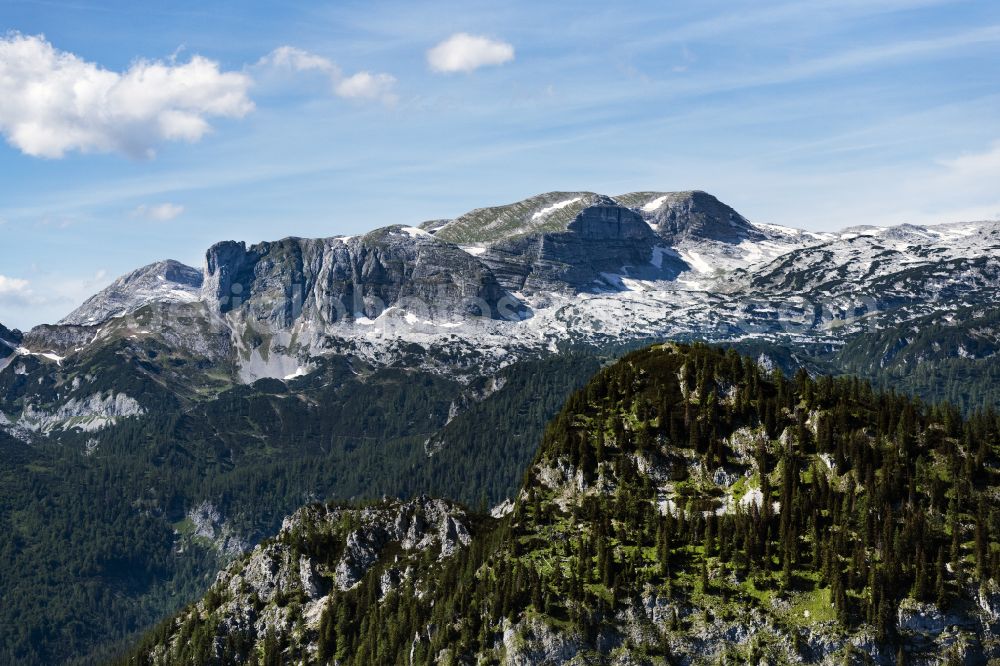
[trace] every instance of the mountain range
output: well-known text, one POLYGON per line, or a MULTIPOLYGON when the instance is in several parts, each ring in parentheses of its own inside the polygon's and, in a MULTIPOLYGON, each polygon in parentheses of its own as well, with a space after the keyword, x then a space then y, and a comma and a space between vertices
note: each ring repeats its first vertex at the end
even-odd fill
POLYGON ((1 545, 0 660, 13 663, 96 662, 115 654, 119 645, 207 590, 218 570, 279 529, 285 517, 312 500, 437 496, 483 510, 515 497, 549 418, 603 365, 637 347, 663 340, 701 340, 737 349, 770 370, 859 375, 875 384, 936 402, 948 398, 969 415, 1000 400, 1000 331, 995 296, 1000 285, 1000 222, 978 222, 812 232, 752 222, 706 192, 606 194, 559 191, 445 220, 385 227, 362 235, 314 239, 291 238, 251 245, 228 241, 209 247, 201 269, 166 260, 138 269, 89 299, 60 322, 23 333, 0 326, 0 524, 9 536, 1 545))
POLYGON ((345 349, 387 362, 400 354, 399 345, 416 343, 430 350, 473 346, 488 363, 508 353, 518 356, 559 345, 690 335, 720 341, 756 338, 816 348, 841 346, 847 337, 925 316, 988 305, 1000 273, 1000 224, 993 222, 884 228, 858 227, 835 233, 815 233, 750 222, 706 192, 643 192, 611 197, 585 192, 556 192, 415 227, 391 226, 361 236, 286 240, 252 246, 226 241, 209 248, 202 271, 170 261, 154 263, 117 280, 54 326, 39 327, 24 337, 27 353, 78 356, 126 336, 152 338, 227 366, 234 380, 246 383, 265 377, 284 379, 307 370, 312 359, 345 349), (157 330, 142 325, 150 317, 190 321, 186 326, 163 321, 157 330))

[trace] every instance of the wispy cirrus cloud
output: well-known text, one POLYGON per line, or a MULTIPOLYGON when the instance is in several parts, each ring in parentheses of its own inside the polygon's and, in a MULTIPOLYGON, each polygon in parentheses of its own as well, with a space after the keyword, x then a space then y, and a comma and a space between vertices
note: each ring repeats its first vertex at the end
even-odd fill
POLYGON ((433 71, 442 73, 471 72, 482 67, 502 65, 515 59, 515 50, 511 44, 483 36, 459 32, 439 43, 427 52, 427 63, 433 71))
POLYGON ((0 323, 26 330, 38 323, 37 316, 43 312, 50 321, 60 318, 110 282, 107 271, 101 269, 93 273, 81 275, 35 270, 28 279, 0 275, 0 303, 4 308, 0 317, 0 323))
POLYGON ((318 74, 324 77, 331 92, 341 98, 378 101, 389 106, 398 102, 398 96, 395 92, 396 78, 390 74, 361 71, 346 77, 340 66, 328 58, 296 47, 286 45, 277 48, 259 60, 254 67, 260 80, 267 80, 273 72, 309 74, 318 74))
POLYGON ((9 277, 0 274, 0 295, 4 295, 23 294, 27 291, 30 284, 28 280, 9 277))
POLYGON ((337 78, 341 77, 341 70, 336 64, 327 58, 317 55, 296 47, 286 45, 277 48, 260 59, 257 64, 258 67, 269 67, 290 70, 298 72, 315 71, 326 73, 337 78))
POLYGON ((142 204, 133 209, 131 217, 158 222, 163 222, 172 220, 183 214, 185 210, 184 206, 167 202, 166 203, 154 204, 150 205, 146 204, 142 204))
POLYGON ((151 158, 159 144, 172 141, 196 142, 211 130, 210 118, 241 118, 255 108, 247 93, 253 81, 243 72, 222 71, 217 62, 195 55, 187 63, 176 64, 159 61, 138 61, 123 72, 111 71, 53 46, 43 37, 12 33, 0 38, 0 131, 8 143, 27 155, 58 159, 70 152, 118 152, 134 158, 151 158))

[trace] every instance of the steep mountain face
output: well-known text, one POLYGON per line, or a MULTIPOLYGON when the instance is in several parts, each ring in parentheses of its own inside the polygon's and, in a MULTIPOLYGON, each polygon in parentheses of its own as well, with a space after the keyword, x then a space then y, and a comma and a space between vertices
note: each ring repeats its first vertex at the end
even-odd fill
POLYGON ((301 319, 332 324, 376 317, 389 307, 406 307, 407 300, 425 304, 432 319, 462 318, 471 315, 499 318, 495 305, 507 298, 510 309, 519 310, 519 304, 503 290, 489 270, 463 251, 418 228, 395 226, 356 237, 311 240, 293 239, 247 247, 231 242, 215 246, 208 251, 203 296, 223 314, 243 306, 250 318, 281 328, 289 328, 301 319), (491 306, 482 312, 481 302, 491 306))
POLYGON ((7 343, 9 347, 11 343, 16 342, 16 338, 18 338, 19 334, 16 330, 14 331, 10 330, 2 324, 0 324, 0 339, 7 343))
POLYGON ((564 231, 555 231, 500 240, 490 244, 479 256, 480 260, 491 268, 503 285, 512 291, 535 295, 553 293, 616 289, 622 272, 634 278, 653 280, 674 278, 685 267, 675 254, 664 251, 656 234, 635 211, 623 207, 607 197, 596 197, 567 223, 564 231))
POLYGON ((21 335, 19 331, 12 331, 0 324, 0 373, 11 362, 16 355, 16 350, 21 346, 21 335))
MULTIPOLYGON (((202 298, 212 312, 206 326, 230 332, 239 365, 239 380, 248 382, 267 377, 283 379, 307 373, 315 356, 346 351, 356 339, 362 344, 372 336, 389 340, 401 336, 383 335, 383 329, 394 324, 408 330, 427 330, 430 336, 440 338, 467 321, 520 320, 529 310, 500 284, 488 267, 459 248, 415 227, 393 226, 361 236, 324 239, 289 239, 252 246, 231 242, 221 243, 208 250, 202 298)), ((381 344, 373 355, 387 361, 397 356, 381 344)))
POLYGON ((492 519, 471 517, 443 503, 380 504, 366 509, 310 506, 288 519, 279 535, 221 574, 206 598, 154 630, 122 664, 291 663, 713 664, 718 663, 984 663, 1000 655, 1000 545, 995 524, 1000 516, 1000 420, 992 413, 964 421, 953 408, 930 409, 892 394, 879 394, 858 380, 770 374, 748 359, 703 347, 664 345, 631 354, 598 374, 551 423, 517 498, 492 519))
POLYGON ((77 325, 94 326, 113 318, 128 315, 150 303, 189 303, 199 300, 203 277, 201 271, 172 260, 167 260, 151 264, 119 278, 108 287, 90 298, 58 323, 65 325, 77 325))

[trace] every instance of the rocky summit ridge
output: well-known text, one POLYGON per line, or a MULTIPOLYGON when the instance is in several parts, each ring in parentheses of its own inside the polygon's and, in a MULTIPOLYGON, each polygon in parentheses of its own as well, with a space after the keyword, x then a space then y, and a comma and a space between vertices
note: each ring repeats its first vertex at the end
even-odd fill
MULTIPOLYGON (((307 375, 324 358, 346 353, 388 367, 419 350, 426 366, 448 374, 491 372, 522 358, 576 345, 599 346, 651 339, 695 337, 722 342, 755 340, 830 353, 866 331, 993 306, 993 295, 1000 286, 1000 222, 848 229, 841 232, 817 233, 751 222, 707 192, 692 192, 638 192, 611 197, 589 192, 552 192, 506 206, 479 209, 449 221, 438 220, 420 227, 394 225, 360 235, 315 239, 290 238, 251 245, 228 241, 211 246, 201 271, 170 261, 155 263, 118 279, 55 326, 40 326, 24 335, 0 363, 30 373, 16 358, 63 365, 123 340, 146 340, 215 367, 221 380, 248 383, 267 377, 286 381, 307 375)), ((169 384, 177 367, 153 374, 169 384)), ((8 420, 17 422, 17 408, 8 406, 8 420)), ((69 391, 63 399, 90 399, 69 391)), ((48 404, 48 411, 58 413, 63 403, 48 404)))

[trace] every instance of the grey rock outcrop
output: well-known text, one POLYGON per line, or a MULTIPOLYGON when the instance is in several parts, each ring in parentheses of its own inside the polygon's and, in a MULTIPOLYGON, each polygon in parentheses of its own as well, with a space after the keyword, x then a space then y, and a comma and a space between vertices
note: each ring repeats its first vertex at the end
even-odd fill
POLYGON ((623 275, 639 279, 670 279, 684 268, 683 263, 672 253, 654 255, 654 248, 661 244, 661 240, 639 214, 606 197, 600 197, 571 220, 563 231, 524 236, 492 243, 480 257, 506 289, 528 293, 551 291, 576 291, 614 288, 614 279, 608 276, 623 275))
POLYGON ((908 599, 900 604, 897 615, 897 626, 900 631, 918 633, 932 636, 936 636, 945 630, 947 619, 935 605, 915 602, 908 599))
POLYGON ((193 526, 193 536, 208 540, 217 551, 227 557, 234 557, 243 553, 249 548, 250 542, 243 536, 236 532, 213 503, 205 500, 190 510, 187 515, 193 526))
POLYGON ((32 432, 46 433, 58 427, 64 430, 74 429, 86 432, 95 432, 115 424, 122 419, 143 415, 146 411, 135 399, 123 393, 108 392, 107 394, 95 394, 82 398, 72 398, 50 411, 30 404, 26 404, 17 425, 32 432))
POLYGON ((61 354, 65 354, 75 349, 89 344, 95 337, 95 328, 90 326, 62 325, 46 325, 42 324, 33 328, 23 336, 22 343, 27 348, 38 351, 53 351, 61 354))
MULTIPOLYGON (((20 346, 22 334, 16 330, 9 330, 0 323, 0 363, 4 361, 15 354, 15 350, 20 346)), ((0 368, 4 367, 2 364, 0 368)))
MULTIPOLYGON (((372 579, 379 588, 380 599, 406 582, 427 586, 431 581, 413 581, 415 566, 429 551, 439 559, 449 558, 471 542, 465 511, 449 502, 422 497, 408 502, 388 501, 364 508, 343 508, 316 504, 303 508, 285 520, 277 537, 256 547, 249 555, 220 572, 208 596, 189 611, 202 618, 212 616, 215 645, 236 637, 252 646, 246 654, 257 651, 269 635, 286 635, 295 648, 315 658, 315 635, 324 612, 332 609, 338 593, 354 586, 375 569, 372 579)), ((198 507, 200 529, 214 535, 221 518, 214 506, 206 502, 198 507)), ((169 664, 176 643, 159 647, 150 655, 152 663, 169 664)))
POLYGON ((439 240, 425 231, 411 227, 394 226, 377 230, 363 236, 314 239, 291 238, 247 247, 243 243, 225 242, 212 247, 207 254, 202 297, 221 313, 242 309, 252 319, 284 329, 301 320, 327 324, 377 317, 387 308, 413 309, 434 319, 469 315, 499 318, 498 306, 516 311, 524 308, 504 290, 488 268, 455 245, 439 240))
POLYGON ((342 590, 350 589, 360 581, 377 561, 382 550, 390 543, 397 543, 405 551, 418 551, 435 550, 441 559, 450 557, 471 541, 471 536, 463 521, 464 512, 441 500, 433 500, 425 497, 388 509, 364 509, 358 515, 360 526, 348 535, 342 556, 336 568, 334 579, 336 586, 342 590))
POLYGON ((1000 624, 1000 584, 993 580, 989 580, 978 591, 977 599, 978 605, 986 621, 993 625, 1000 624))
POLYGON ((562 664, 569 663, 584 650, 584 642, 581 636, 574 633, 555 630, 544 622, 537 620, 527 620, 505 629, 502 640, 503 666, 533 666, 537 664, 562 664))
POLYGON ((198 299, 202 284, 202 272, 173 260, 165 260, 145 266, 119 278, 106 288, 93 296, 58 323, 65 325, 95 326, 113 318, 130 314, 150 303, 156 302, 177 303, 191 302, 198 299))
POLYGON ((685 240, 708 240, 732 244, 737 244, 745 240, 763 240, 766 236, 735 210, 707 192, 696 191, 662 193, 658 192, 641 192, 624 195, 615 198, 632 206, 641 201, 648 201, 647 205, 637 206, 636 210, 656 231, 659 236, 671 246, 685 240))

